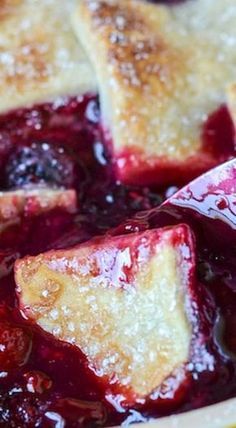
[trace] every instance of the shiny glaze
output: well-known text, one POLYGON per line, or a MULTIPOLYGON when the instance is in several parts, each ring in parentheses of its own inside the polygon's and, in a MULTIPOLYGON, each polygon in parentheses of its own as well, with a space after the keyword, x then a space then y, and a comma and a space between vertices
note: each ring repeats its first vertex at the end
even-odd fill
MULTIPOLYGON (((1 190, 9 190, 18 185, 19 174, 14 175, 14 157, 21 147, 44 144, 48 144, 47 157, 51 152, 52 158, 59 162, 56 152, 62 153, 64 170, 68 164, 68 187, 76 188, 78 196, 78 211, 74 214, 56 210, 36 216, 24 216, 20 224, 6 230, 1 236, 0 251, 0 315, 1 319, 0 338, 6 345, 6 336, 1 331, 14 336, 15 331, 20 332, 17 340, 22 340, 20 348, 25 358, 21 354, 14 357, 11 367, 6 357, 0 357, 0 420, 2 426, 55 427, 60 423, 70 427, 117 424, 125 420, 129 422, 147 420, 151 415, 156 417, 199 407, 231 397, 236 396, 236 320, 235 316, 236 302, 235 292, 236 288, 235 252, 232 227, 235 223, 233 212, 231 218, 231 224, 227 226, 222 221, 209 219, 198 207, 205 207, 206 198, 202 201, 190 195, 189 202, 194 204, 192 209, 171 204, 147 213, 134 216, 136 212, 156 207, 176 190, 175 183, 167 189, 153 189, 146 187, 126 187, 115 181, 108 151, 102 145, 103 138, 99 124, 99 107, 97 97, 65 99, 53 104, 47 104, 26 110, 18 110, 0 118, 0 152, 1 172, 0 176, 1 190), (105 400, 102 384, 88 368, 84 356, 76 348, 57 341, 26 321, 18 310, 12 269, 15 259, 26 254, 34 254, 54 248, 66 248, 87 240, 96 235, 121 233, 172 224, 186 222, 193 228, 197 241, 198 293, 202 303, 202 315, 204 322, 202 333, 204 340, 203 353, 195 356, 199 361, 189 368, 188 379, 177 392, 173 392, 174 378, 168 380, 165 386, 144 405, 129 409, 122 408, 119 396, 105 400), (218 229, 225 239, 213 240, 218 229), (118 224, 125 221, 121 226, 115 229, 118 224), (131 221, 125 219, 133 217, 131 221)), ((35 164, 31 151, 30 164, 31 182, 48 181, 48 175, 44 174, 45 162, 34 180, 35 164)), ((217 209, 231 209, 226 199, 217 197, 217 209)), ((24 179, 29 180, 29 169, 24 179)), ((218 116, 217 127, 222 116, 218 116)), ((24 175, 19 178, 22 185, 24 175)), ((58 176, 56 167, 56 185, 58 176)))

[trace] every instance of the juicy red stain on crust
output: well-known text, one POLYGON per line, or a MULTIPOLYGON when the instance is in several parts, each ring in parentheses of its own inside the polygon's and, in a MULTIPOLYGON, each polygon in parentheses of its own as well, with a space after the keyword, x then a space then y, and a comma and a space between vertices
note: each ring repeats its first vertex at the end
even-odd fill
MULTIPOLYGON (((150 232, 146 231, 145 233, 136 235, 134 234, 131 241, 129 236, 125 235, 108 237, 96 238, 85 244, 86 247, 91 247, 91 255, 89 252, 84 263, 91 262, 91 275, 100 282, 101 278, 106 278, 108 285, 117 288, 121 288, 133 287, 135 284, 135 278, 138 273, 150 260, 156 254, 156 247, 160 242, 167 243, 176 248, 179 253, 179 265, 188 261, 191 265, 191 269, 188 268, 188 274, 192 278, 183 278, 184 283, 192 282, 194 274, 195 265, 194 254, 194 246, 192 243, 194 239, 189 228, 185 225, 181 224, 163 238, 163 232, 168 231, 168 227, 150 232), (102 259, 106 263, 101 263, 102 259)), ((73 269, 68 268, 68 263, 63 262, 63 249, 57 256, 60 260, 60 265, 66 270, 68 274, 74 274, 73 269)), ((81 270, 77 267, 79 273, 82 275, 83 269, 81 270)), ((50 260, 50 253, 48 255, 50 260)))
MULTIPOLYGON (((1 378, 0 393, 0 424, 10 427, 23 426, 28 428, 39 426, 49 428, 64 423, 69 427, 119 424, 127 418, 132 421, 184 411, 236 396, 236 336, 235 332, 236 290, 236 261, 234 245, 213 245, 211 224, 208 220, 179 207, 167 207, 157 214, 156 210, 135 217, 115 230, 109 230, 140 210, 148 210, 159 205, 172 190, 165 187, 161 189, 135 186, 125 186, 115 182, 109 156, 109 150, 105 150, 102 144, 103 139, 100 128, 98 99, 92 96, 64 100, 56 104, 46 104, 29 109, 18 110, 0 118, 0 179, 1 191, 9 187, 8 175, 9 167, 14 178, 14 153, 23 148, 48 144, 52 160, 60 161, 55 154, 59 147, 61 155, 65 154, 63 162, 73 163, 73 174, 70 183, 78 192, 79 210, 73 214, 57 210, 34 217, 23 217, 22 222, 8 229, 1 235, 0 250, 0 348, 0 374, 1 378), (189 224, 195 232, 197 247, 197 268, 198 274, 197 295, 202 307, 202 323, 200 341, 192 356, 192 365, 188 369, 188 378, 177 391, 173 388, 180 373, 174 375, 142 406, 137 405, 136 409, 122 410, 122 397, 104 397, 103 385, 87 366, 86 360, 79 350, 55 340, 35 326, 26 322, 19 311, 15 297, 15 285, 12 272, 14 260, 27 254, 34 255, 46 250, 65 248, 85 241, 96 235, 126 233, 185 222, 189 224), (11 331, 13 344, 15 331, 21 344, 12 360, 14 367, 9 368, 8 364, 6 335, 1 336, 5 329, 11 331)), ((224 111, 211 117, 204 131, 204 141, 213 157, 218 157, 224 148, 224 156, 229 157, 232 149, 231 132, 231 123, 224 111), (217 149, 212 150, 213 138, 217 143, 217 149), (221 139, 226 135, 227 144, 221 139)), ((33 160, 33 170, 30 166, 20 178, 27 181, 36 167, 33 160)), ((226 242, 233 235, 226 225, 223 231, 226 242)), ((213 229, 222 232, 221 225, 214 219, 213 229)), ((228 202, 219 200, 218 205, 224 209, 228 202)), ((39 171, 40 178, 47 179, 43 172, 39 171)), ((129 277, 129 268, 124 272, 129 277)))
MULTIPOLYGON (((173 183, 177 185, 182 185, 211 168, 217 165, 220 161, 220 158, 206 151, 197 155, 190 157, 184 162, 179 162, 175 161, 171 162, 163 157, 162 159, 153 157, 147 159, 145 155, 134 147, 123 151, 115 158, 116 166, 116 174, 122 182, 132 184, 138 183, 141 185, 155 185, 156 183, 167 186, 173 183)), ((233 152, 232 152, 226 156, 222 156, 222 161, 229 159, 233 152)))
POLYGON ((124 150, 116 156, 116 173, 122 182, 133 184, 138 183, 141 185, 154 185, 157 183, 167 186, 173 183, 182 185, 198 176, 213 167, 235 156, 235 143, 236 139, 234 125, 226 105, 222 105, 214 112, 209 117, 204 124, 202 131, 202 150, 195 155, 190 157, 183 162, 171 161, 164 158, 156 158, 153 156, 147 159, 145 153, 135 147, 124 150))
POLYGON ((204 125, 202 134, 203 144, 204 151, 205 151, 213 155, 217 159, 218 157, 218 163, 223 162, 234 155, 235 155, 235 147, 236 139, 235 128, 231 117, 226 105, 222 105, 221 107, 210 115, 204 125))

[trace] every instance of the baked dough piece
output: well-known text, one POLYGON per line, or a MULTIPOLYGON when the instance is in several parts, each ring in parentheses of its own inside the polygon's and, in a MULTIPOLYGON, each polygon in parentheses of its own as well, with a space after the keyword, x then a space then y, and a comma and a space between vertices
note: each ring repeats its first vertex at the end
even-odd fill
POLYGON ((191 331, 192 307, 190 302, 194 289, 195 256, 191 233, 186 225, 179 225, 171 228, 157 229, 129 235, 96 239, 71 249, 48 252, 35 257, 27 257, 16 262, 15 275, 21 309, 25 316, 33 320, 46 331, 52 333, 56 338, 70 343, 80 348, 87 357, 90 366, 99 377, 103 379, 107 390, 122 394, 125 400, 130 403, 149 394, 164 381, 167 376, 188 361, 190 354, 191 331))
POLYGON ((85 55, 74 34, 70 22, 70 15, 75 5, 75 0, 1 0, 0 5, 0 113, 17 107, 30 105, 37 102, 46 101, 61 95, 75 95, 91 91, 96 91, 96 85, 94 77, 85 55))
POLYGON ((171 7, 151 4, 141 0, 82 0, 78 5, 73 21, 75 30, 89 57, 96 73, 98 81, 104 128, 110 132, 119 177, 126 182, 162 183, 189 178, 224 160, 202 144, 202 127, 209 114, 226 101, 226 86, 235 78, 236 56, 236 5, 235 0, 214 1, 210 0, 189 0, 171 7))
MULTIPOLYGON (((230 85, 228 89, 228 104, 231 115, 232 116, 235 127, 235 131, 236 129, 236 83, 230 85)), ((235 132, 235 140, 236 138, 236 130, 235 132)))
POLYGON ((33 188, 27 188, 16 190, 0 192, 0 232, 4 230, 8 227, 19 222, 22 215, 23 216, 34 216, 52 210, 56 208, 64 210, 71 213, 75 213, 77 206, 77 199, 76 190, 70 189, 56 188, 58 189, 43 187, 35 187, 33 188))

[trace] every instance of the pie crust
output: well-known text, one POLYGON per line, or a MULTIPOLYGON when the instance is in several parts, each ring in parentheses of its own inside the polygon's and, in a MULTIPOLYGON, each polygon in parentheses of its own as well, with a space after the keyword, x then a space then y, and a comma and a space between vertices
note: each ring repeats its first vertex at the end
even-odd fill
MULTIPOLYGON (((37 14, 34 0, 2 0, 0 8, 1 33, 0 38, 0 113, 8 112, 15 108, 32 106, 36 103, 51 101, 63 104, 63 100, 72 95, 78 98, 82 94, 99 92, 101 102, 102 124, 108 148, 111 154, 116 177, 125 183, 155 185, 186 181, 229 158, 232 154, 222 155, 205 145, 203 139, 204 127, 210 115, 225 103, 236 125, 236 90, 235 86, 236 42, 236 9, 234 0, 190 0, 170 7, 148 3, 143 0, 43 0, 37 3, 37 14)), ((0 193, 0 231, 20 220, 20 216, 43 213, 54 208, 61 208, 68 213, 74 213, 77 205, 75 189, 39 188, 17 189, 0 193)), ((37 286, 41 279, 33 262, 50 258, 50 252, 32 258, 28 257, 16 263, 16 273, 23 313, 29 315, 46 331, 50 332, 59 339, 74 343, 72 319, 68 320, 62 334, 58 328, 57 310, 59 314, 63 303, 57 295, 52 307, 41 305, 44 296, 39 294, 33 296, 37 301, 27 300, 31 285, 27 278, 20 278, 19 266, 30 270, 35 268, 36 276, 34 291, 50 292, 50 288, 42 290, 37 286)), ((157 427, 187 427, 222 428, 236 423, 235 409, 236 398, 204 409, 162 419, 149 424, 157 427)), ((147 377, 142 379, 138 368, 132 380, 127 402, 140 401, 174 369, 184 365, 188 358, 191 327, 187 321, 181 303, 178 308, 182 324, 183 346, 179 352, 174 352, 168 370, 159 373, 158 381, 149 375, 153 368, 144 362, 147 377)), ((76 345, 84 351, 93 370, 98 373, 101 368, 93 354, 88 349, 93 341, 92 333, 85 346, 80 328, 76 345)), ((174 253, 167 247, 167 258, 173 259, 174 253)), ((146 276, 156 272, 152 265, 146 276)), ((124 385, 125 372, 119 371, 124 385)), ((55 283, 49 283, 56 295, 55 283)), ((146 287, 138 277, 142 290, 146 287)), ((8 267, 3 273, 4 278, 9 272, 8 267)), ((43 278, 47 281, 47 271, 43 278)), ((109 370, 104 374, 109 378, 109 370)))
POLYGON ((226 88, 235 78, 236 53, 232 47, 236 37, 236 12, 234 0, 220 1, 216 3, 211 0, 190 0, 172 7, 154 4, 138 0, 84 0, 78 2, 77 11, 73 16, 74 29, 90 60, 97 77, 101 104, 103 125, 112 144, 117 173, 121 180, 130 183, 142 183, 147 184, 172 182, 184 177, 189 179, 219 163, 220 159, 203 146, 202 137, 203 128, 208 116, 226 101, 226 88))
POLYGON ((194 247, 190 231, 185 224, 170 228, 158 229, 130 235, 95 239, 72 249, 55 251, 19 260, 15 266, 15 276, 21 309, 25 316, 32 320, 59 339, 79 347, 87 357, 90 366, 100 378, 108 379, 110 383, 109 389, 123 395, 128 403, 136 402, 138 398, 145 398, 177 369, 182 369, 189 359, 192 330, 192 319, 197 314, 191 314, 191 301, 194 297, 194 247))
POLYGON ((44 102, 51 100, 59 96, 79 95, 83 93, 96 91, 96 80, 83 50, 76 39, 70 23, 70 17, 75 6, 75 0, 58 1, 54 0, 40 0, 37 4, 31 0, 2 0, 0 8, 1 35, 0 40, 0 113, 19 107, 26 107, 35 103, 44 102))

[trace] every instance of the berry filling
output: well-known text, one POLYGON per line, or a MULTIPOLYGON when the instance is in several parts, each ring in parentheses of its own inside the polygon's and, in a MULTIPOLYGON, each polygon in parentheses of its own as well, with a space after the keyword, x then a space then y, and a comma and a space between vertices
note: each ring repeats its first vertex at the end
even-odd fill
MULTIPOLYGON (((191 209, 176 204, 172 199, 160 209, 156 208, 177 190, 176 183, 167 188, 159 188, 123 185, 115 181, 109 150, 104 147, 99 121, 99 105, 96 97, 89 96, 70 99, 63 99, 53 104, 46 104, 29 109, 18 110, 0 117, 1 191, 38 186, 64 187, 76 190, 78 199, 78 208, 72 212, 59 207, 33 216, 22 213, 20 221, 1 231, 0 257, 0 423, 4 426, 47 427, 66 426, 70 427, 112 425, 127 421, 140 421, 193 409, 236 396, 236 323, 235 312, 236 304, 235 291, 236 287, 235 250, 232 241, 232 228, 223 221, 215 220, 199 213, 199 205, 191 209), (86 241, 96 235, 112 234, 142 231, 148 228, 167 226, 186 222, 193 229, 197 242, 196 258, 197 278, 196 291, 202 303, 202 334, 207 345, 198 347, 189 365, 187 378, 177 390, 173 387, 182 375, 173 373, 150 397, 144 404, 138 403, 124 408, 120 395, 104 395, 103 381, 88 366, 87 360, 80 350, 72 345, 57 340, 23 317, 16 299, 13 266, 15 260, 26 255, 35 255, 53 249, 64 249, 86 241), (153 209, 148 213, 134 215, 139 211, 153 209), (111 230, 123 221, 123 225, 111 230), (223 230, 224 242, 220 238, 223 230)), ((212 134, 224 149, 233 145, 231 122, 221 110, 210 122, 210 132, 204 130, 204 142, 212 142, 212 134)), ((217 206, 224 214, 227 200, 218 196, 217 206)), ((188 201, 194 201, 195 194, 191 194, 188 201)))
POLYGON ((47 142, 35 142, 28 146, 19 147, 10 155, 6 164, 5 175, 5 184, 7 189, 20 188, 25 186, 42 185, 49 185, 53 187, 58 187, 63 186, 68 188, 72 186, 75 180, 74 173, 74 166, 72 161, 66 153, 64 147, 56 147, 47 142))

